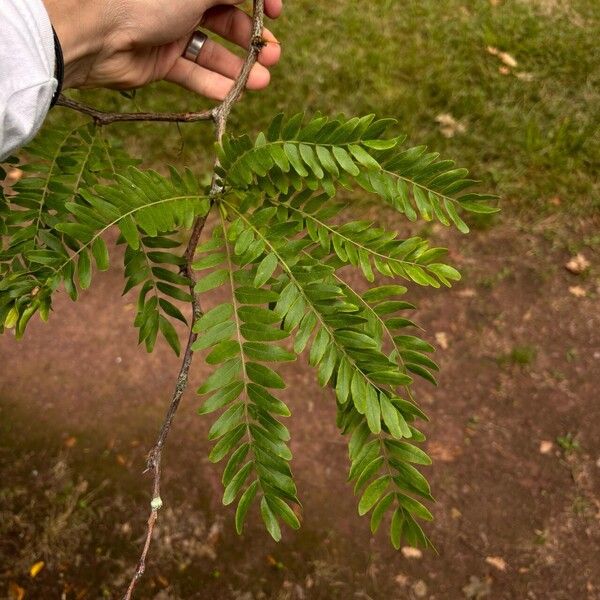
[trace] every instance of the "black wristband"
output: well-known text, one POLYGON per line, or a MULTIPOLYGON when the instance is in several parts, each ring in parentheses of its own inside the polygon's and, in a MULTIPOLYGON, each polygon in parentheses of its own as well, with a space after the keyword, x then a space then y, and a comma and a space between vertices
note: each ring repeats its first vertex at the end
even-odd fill
POLYGON ((55 105, 62 91, 64 76, 64 60, 61 45, 55 30, 52 26, 55 51, 55 77, 58 83, 57 88, 51 102, 50 107, 51 108, 55 105))

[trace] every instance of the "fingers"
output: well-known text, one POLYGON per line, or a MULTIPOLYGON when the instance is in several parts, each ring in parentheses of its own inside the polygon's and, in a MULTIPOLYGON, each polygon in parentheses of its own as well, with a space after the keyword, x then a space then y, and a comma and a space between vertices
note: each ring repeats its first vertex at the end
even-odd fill
MULTIPOLYGON (((282 9, 282 0, 265 0, 264 4, 265 10, 266 15, 272 19, 278 18, 280 16, 282 9)), ((243 2, 243 0, 210 0, 209 5, 214 6, 218 4, 239 4, 243 2)))
MULTIPOLYGON (((265 0, 264 5, 266 14, 269 18, 274 19, 279 17, 282 11, 282 0, 265 0)), ((243 2, 243 0, 210 0, 209 6, 215 6, 219 4, 239 4, 243 2)))
MULTIPOLYGON (((177 58, 173 66, 164 78, 179 85, 190 91, 214 100, 223 100, 231 89, 242 68, 244 60, 209 38, 205 43, 199 55, 197 64, 181 57, 177 58)), ((202 27, 243 48, 249 48, 252 32, 252 18, 237 7, 220 4, 206 11, 201 22, 202 27)), ((251 72, 247 85, 247 89, 256 90, 264 88, 269 84, 270 78, 268 67, 277 63, 280 57, 280 48, 275 36, 267 29, 263 29, 263 40, 268 43, 261 51, 258 60, 251 72)), ((276 18, 282 10, 282 0, 265 0, 265 12, 269 17, 276 18)), ((229 0, 234 4, 239 0, 229 0)))
MULTIPOLYGON (((197 62, 200 66, 224 76, 229 79, 234 80, 239 76, 244 60, 225 48, 221 45, 209 39, 205 43, 199 55, 197 62)), ((265 88, 270 83, 270 74, 268 69, 260 64, 255 64, 252 69, 246 87, 251 90, 257 90, 265 88)))
MULTIPOLYGON (((201 57, 206 49, 205 45, 199 58, 200 65, 181 57, 177 58, 173 66, 167 74, 165 80, 176 84, 192 92, 215 100, 222 101, 230 91, 241 67, 240 59, 216 43, 213 53, 201 57)), ((270 75, 267 69, 259 65, 254 66, 246 87, 252 90, 258 90, 268 86, 270 79, 270 75)))
POLYGON ((282 0, 265 0, 265 11, 268 16, 273 19, 278 18, 282 11, 282 0))
POLYGON ((175 62, 173 66, 166 76, 165 80, 176 84, 194 93, 216 100, 223 100, 234 84, 233 80, 199 65, 180 56, 175 62))
MULTIPOLYGON (((248 48, 251 39, 252 29, 252 20, 246 13, 236 7, 224 6, 217 6, 207 11, 202 18, 201 26, 209 30, 243 48, 248 48)), ((259 55, 259 63, 265 66, 271 66, 277 63, 280 57, 281 51, 276 38, 268 29, 264 29, 263 38, 267 43, 259 55)), ((276 4, 281 4, 280 0, 272 0, 271 4, 276 8, 276 4)))

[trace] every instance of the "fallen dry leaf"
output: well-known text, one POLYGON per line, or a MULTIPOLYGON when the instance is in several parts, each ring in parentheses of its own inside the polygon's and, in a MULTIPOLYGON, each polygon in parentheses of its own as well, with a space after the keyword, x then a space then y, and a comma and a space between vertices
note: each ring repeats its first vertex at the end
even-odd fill
POLYGON ((485 560, 486 563, 501 571, 506 571, 507 566, 506 562, 502 557, 492 556, 488 556, 485 560))
POLYGON ((76 445, 77 441, 76 437, 73 436, 67 437, 64 442, 64 446, 67 448, 72 448, 76 445))
POLYGON ((458 296, 462 298, 472 298, 476 296, 477 294, 476 290, 471 288, 466 288, 459 291, 458 292, 458 296))
POLYGON ((407 547, 403 547, 401 551, 404 557, 410 559, 421 559, 423 555, 421 550, 417 548, 406 546, 407 547))
POLYGON ((268 564, 273 568, 276 569, 283 570, 285 567, 283 563, 272 556, 268 555, 266 559, 268 564))
POLYGON ((25 597, 25 589, 20 586, 14 582, 10 582, 8 589, 8 596, 9 600, 23 600, 25 597))
POLYGON ((466 127, 462 122, 458 121, 449 113, 441 113, 434 119, 439 125, 440 131, 444 137, 451 138, 458 134, 466 132, 466 127))
POLYGON ((418 580, 412 587, 413 594, 418 598, 425 598, 428 592, 428 588, 426 584, 423 580, 418 580))
POLYGON ((550 441, 541 441, 540 443, 539 452, 542 454, 549 454, 552 452, 554 444, 550 441))
POLYGON ((133 530, 132 525, 128 522, 126 522, 121 525, 120 529, 122 534, 127 536, 131 534, 133 530))
POLYGON ((211 526, 207 536, 207 543, 213 547, 217 545, 220 538, 223 530, 223 526, 221 521, 215 521, 211 526))
POLYGON ((491 590, 491 580, 487 578, 483 581, 476 576, 470 576, 469 583, 462 588, 465 597, 470 600, 480 600, 489 597, 491 590))
POLYGON ((443 350, 447 350, 449 346, 448 337, 446 333, 444 332, 439 332, 435 334, 435 339, 437 343, 443 350))
POLYGON ((570 288, 569 286, 569 291, 573 296, 581 298, 586 296, 587 294, 586 290, 580 286, 571 286, 570 288))
POLYGON ((573 257, 565 264, 565 268, 570 272, 574 274, 580 274, 590 267, 590 263, 586 257, 582 253, 578 253, 577 255, 573 257))
POLYGON ((9 187, 14 186, 17 182, 21 180, 24 174, 24 173, 21 169, 13 167, 8 169, 6 177, 4 181, 4 184, 9 187))
POLYGON ((456 520, 462 517, 462 513, 461 512, 458 508, 454 507, 451 509, 450 515, 451 513, 451 518, 456 520))
POLYGON ((514 68, 518 66, 518 63, 515 58, 511 55, 505 52, 501 52, 497 55, 503 63, 507 66, 511 68, 514 68))
POLYGON ((586 589, 588 592, 592 592, 595 591, 596 588, 594 584, 590 581, 589 580, 586 584, 586 589))
POLYGON ((497 48, 491 46, 487 46, 486 50, 490 54, 496 57, 504 63, 507 67, 514 68, 518 66, 518 62, 513 56, 506 52, 501 51, 497 48))
POLYGON ((522 71, 520 72, 515 73, 515 76, 519 79, 526 82, 530 82, 534 80, 535 76, 531 73, 522 71))
POLYGON ((31 566, 29 573, 32 578, 36 577, 41 571, 44 567, 45 565, 44 561, 38 561, 31 566))
POLYGON ((432 459, 442 462, 453 462, 462 455, 462 449, 456 445, 450 445, 442 442, 430 441, 427 446, 427 450, 432 459))

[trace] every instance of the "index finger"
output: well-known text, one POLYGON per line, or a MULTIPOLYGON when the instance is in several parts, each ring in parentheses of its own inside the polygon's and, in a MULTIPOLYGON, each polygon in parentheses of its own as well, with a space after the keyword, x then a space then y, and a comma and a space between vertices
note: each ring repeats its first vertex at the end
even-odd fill
POLYGON ((268 16, 273 19, 278 18, 282 11, 282 0, 265 0, 265 11, 268 16))

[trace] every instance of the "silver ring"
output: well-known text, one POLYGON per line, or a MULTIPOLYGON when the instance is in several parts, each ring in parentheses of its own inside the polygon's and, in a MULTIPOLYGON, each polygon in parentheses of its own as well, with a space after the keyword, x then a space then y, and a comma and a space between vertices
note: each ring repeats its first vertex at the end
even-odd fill
POLYGON ((200 31, 195 31, 192 35, 188 44, 182 56, 186 59, 196 63, 198 59, 200 53, 204 45, 208 38, 207 35, 200 31))

